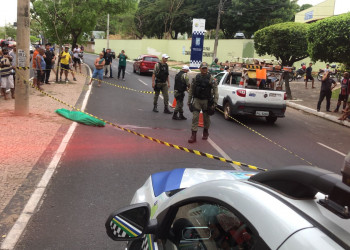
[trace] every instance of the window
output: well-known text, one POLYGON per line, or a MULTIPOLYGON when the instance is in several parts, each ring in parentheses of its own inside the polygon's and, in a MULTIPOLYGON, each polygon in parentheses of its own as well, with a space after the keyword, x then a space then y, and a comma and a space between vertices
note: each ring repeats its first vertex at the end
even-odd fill
POLYGON ((195 202, 180 207, 177 212, 169 231, 168 237, 162 244, 164 249, 224 249, 251 249, 256 241, 255 236, 250 229, 247 224, 231 211, 223 206, 217 204, 205 202, 195 202))
POLYGON ((217 84, 219 84, 222 78, 225 74, 226 73, 220 73, 215 76, 215 77, 217 84))
POLYGON ((153 62, 159 62, 159 59, 155 57, 144 57, 143 59, 144 61, 153 62))

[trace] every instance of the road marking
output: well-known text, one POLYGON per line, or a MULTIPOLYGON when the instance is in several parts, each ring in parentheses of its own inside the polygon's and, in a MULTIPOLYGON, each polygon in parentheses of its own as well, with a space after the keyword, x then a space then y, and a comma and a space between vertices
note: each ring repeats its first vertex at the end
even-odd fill
POLYGON ((347 155, 330 147, 326 145, 319 142, 316 144, 318 144, 326 148, 330 149, 330 150, 335 152, 345 157, 347 155))
MULTIPOLYGON (((220 147, 209 138, 208 137, 208 141, 214 149, 216 149, 219 154, 223 157, 227 159, 232 160, 220 147)), ((236 170, 243 170, 240 167, 231 163, 230 165, 236 170)))
POLYGON ((138 79, 140 82, 147 86, 149 85, 140 79, 138 79))
POLYGON ((127 71, 125 71, 125 73, 131 75, 129 74, 132 74, 127 71))
MULTIPOLYGON (((25 229, 32 215, 34 215, 36 209, 43 196, 48 185, 52 177, 55 172, 59 162, 78 124, 79 123, 73 122, 69 128, 60 145, 51 161, 49 165, 33 193, 25 206, 21 214, 13 226, 3 242, 0 249, 4 249, 9 250, 14 248, 25 229)), ((83 102, 81 110, 83 111, 85 110, 90 93, 91 93, 92 85, 89 85, 89 89, 86 93, 83 102)), ((92 75, 89 66, 90 76, 92 75)))

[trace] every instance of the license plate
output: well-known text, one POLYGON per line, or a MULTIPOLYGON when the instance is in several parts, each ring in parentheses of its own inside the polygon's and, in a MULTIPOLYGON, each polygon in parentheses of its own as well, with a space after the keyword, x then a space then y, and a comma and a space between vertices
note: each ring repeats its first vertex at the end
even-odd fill
POLYGON ((149 70, 149 72, 153 72, 155 70, 149 70))
POLYGON ((267 111, 256 111, 256 116, 265 116, 263 117, 268 116, 269 116, 269 112, 267 111))

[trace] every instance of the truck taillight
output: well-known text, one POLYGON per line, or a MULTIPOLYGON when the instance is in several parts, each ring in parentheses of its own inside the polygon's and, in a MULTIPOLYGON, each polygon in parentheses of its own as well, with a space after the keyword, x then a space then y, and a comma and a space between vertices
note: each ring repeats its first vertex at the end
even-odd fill
POLYGON ((141 62, 140 66, 144 66, 146 64, 143 62, 141 62))
POLYGON ((288 94, 284 93, 284 100, 287 100, 287 95, 288 94))
POLYGON ((246 97, 246 90, 240 89, 238 90, 237 91, 237 95, 241 97, 246 97))

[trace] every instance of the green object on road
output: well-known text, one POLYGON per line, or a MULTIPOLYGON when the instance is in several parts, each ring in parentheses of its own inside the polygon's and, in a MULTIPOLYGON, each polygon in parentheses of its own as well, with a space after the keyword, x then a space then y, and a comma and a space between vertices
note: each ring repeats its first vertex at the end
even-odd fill
POLYGON ((72 111, 65 109, 57 109, 55 112, 66 118, 86 125, 103 127, 105 126, 105 122, 79 111, 72 111))

